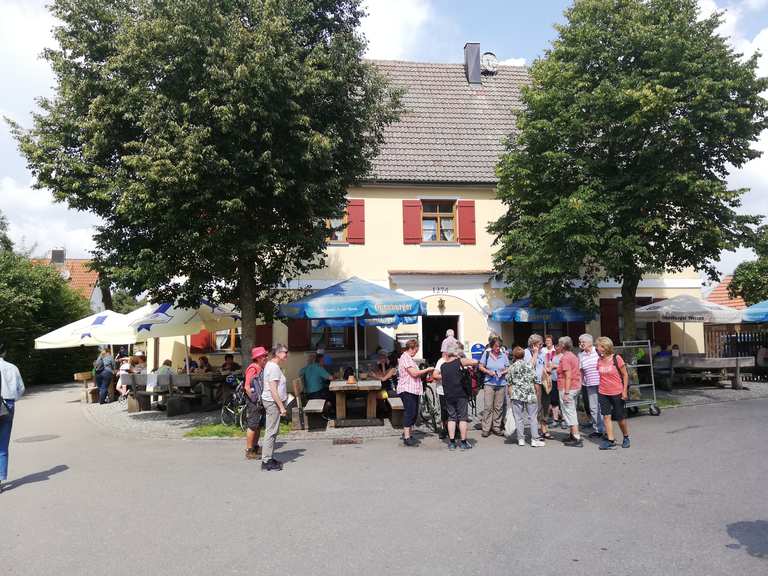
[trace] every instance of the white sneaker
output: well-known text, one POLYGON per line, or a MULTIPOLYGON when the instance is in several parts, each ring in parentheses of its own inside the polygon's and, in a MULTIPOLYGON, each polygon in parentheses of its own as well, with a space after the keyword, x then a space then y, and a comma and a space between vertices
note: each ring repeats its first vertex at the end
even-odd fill
POLYGON ((544 441, 537 439, 533 439, 531 443, 531 446, 534 447, 542 447, 546 446, 546 443, 544 441))
POLYGON ((520 438, 519 440, 518 438, 518 445, 521 446, 525 446, 526 444, 525 440, 524 438, 520 438))

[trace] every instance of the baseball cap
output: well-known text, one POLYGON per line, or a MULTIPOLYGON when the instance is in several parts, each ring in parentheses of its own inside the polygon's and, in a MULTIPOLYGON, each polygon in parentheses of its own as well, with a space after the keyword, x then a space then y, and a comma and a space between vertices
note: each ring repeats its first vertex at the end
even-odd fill
POLYGON ((251 358, 254 359, 267 355, 267 351, 264 347, 260 346, 252 348, 251 353, 251 358))

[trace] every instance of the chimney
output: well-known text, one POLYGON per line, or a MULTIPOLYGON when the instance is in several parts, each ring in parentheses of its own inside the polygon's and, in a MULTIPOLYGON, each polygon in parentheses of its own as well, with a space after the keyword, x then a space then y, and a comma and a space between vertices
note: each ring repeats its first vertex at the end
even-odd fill
POLYGON ((52 249, 51 252, 51 259, 50 257, 52 263, 58 265, 64 265, 65 263, 66 253, 64 249, 52 249))
POLYGON ((473 86, 481 86, 480 46, 480 43, 465 43, 464 49, 465 71, 468 83, 473 86))

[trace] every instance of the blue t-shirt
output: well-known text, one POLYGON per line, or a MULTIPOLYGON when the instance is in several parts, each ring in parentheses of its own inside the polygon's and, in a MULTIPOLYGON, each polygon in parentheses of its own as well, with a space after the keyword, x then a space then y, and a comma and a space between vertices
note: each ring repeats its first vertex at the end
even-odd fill
MULTIPOLYGON (((490 371, 496 371, 500 372, 507 368, 510 364, 507 355, 502 351, 500 351, 499 356, 495 357, 489 350, 483 353, 480 359, 480 364, 490 371)), ((485 380, 485 384, 496 387, 500 387, 506 385, 506 376, 491 376, 486 374, 485 380)))
POLYGON ((305 386, 305 393, 310 394, 315 393, 320 391, 327 386, 327 382, 331 379, 331 375, 320 365, 316 363, 312 363, 301 370, 299 374, 303 377, 305 386))

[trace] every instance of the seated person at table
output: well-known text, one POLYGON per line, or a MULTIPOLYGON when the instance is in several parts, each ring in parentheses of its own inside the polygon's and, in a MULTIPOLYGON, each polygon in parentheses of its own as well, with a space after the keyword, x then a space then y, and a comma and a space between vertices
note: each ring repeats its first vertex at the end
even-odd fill
POLYGON ((669 357, 673 356, 672 355, 672 351, 668 350, 668 345, 663 343, 660 347, 660 349, 655 355, 656 358, 669 357))
POLYGON ((225 373, 241 370, 241 366, 235 362, 233 354, 226 354, 224 357, 224 361, 220 369, 220 372, 225 373))
POLYGON ((147 366, 146 359, 145 355, 143 351, 137 351, 135 354, 135 361, 134 372, 138 374, 143 374, 147 373, 147 366))
MULTIPOLYGON (((198 363, 194 360, 189 360, 189 371, 192 372, 196 372, 198 368, 198 363)), ((186 372, 187 361, 185 359, 185 367, 183 371, 186 372)))
POLYGON ((166 359, 157 371, 157 375, 170 375, 175 373, 172 367, 172 362, 170 359, 166 359))
POLYGON ((310 361, 305 367, 300 370, 300 375, 304 382, 304 389, 308 400, 317 399, 325 400, 330 402, 332 397, 328 388, 329 382, 332 378, 331 374, 327 372, 322 365, 323 359, 323 354, 317 353, 314 358, 310 357, 310 361))
POLYGON ((378 357, 370 372, 371 377, 382 382, 389 382, 397 373, 397 366, 393 366, 391 363, 387 353, 385 350, 380 350, 378 357))
POLYGON ((135 360, 127 356, 119 359, 118 381, 116 389, 120 394, 121 397, 128 395, 128 386, 125 379, 120 376, 135 373, 134 367, 133 365, 135 360))
POLYGON ((198 360, 198 367, 193 371, 196 373, 209 373, 214 371, 208 360, 207 356, 200 356, 198 360))

